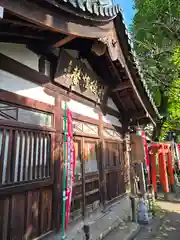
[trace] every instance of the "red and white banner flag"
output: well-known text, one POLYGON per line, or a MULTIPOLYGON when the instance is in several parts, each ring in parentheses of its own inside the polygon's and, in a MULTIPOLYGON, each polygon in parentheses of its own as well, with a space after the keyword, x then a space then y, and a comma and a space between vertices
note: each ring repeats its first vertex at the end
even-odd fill
POLYGON ((72 191, 72 189, 74 181, 75 163, 75 152, 73 140, 73 134, 72 117, 72 113, 68 108, 67 110, 67 176, 66 201, 66 214, 65 227, 65 231, 67 231, 68 227, 69 218, 71 205, 72 191))

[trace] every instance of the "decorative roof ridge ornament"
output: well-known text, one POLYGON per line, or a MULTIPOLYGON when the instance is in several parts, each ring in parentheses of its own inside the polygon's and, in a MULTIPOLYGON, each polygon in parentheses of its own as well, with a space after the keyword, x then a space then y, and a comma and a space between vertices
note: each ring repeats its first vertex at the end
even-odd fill
POLYGON ((115 18, 117 15, 121 10, 118 4, 113 4, 111 0, 56 0, 58 3, 63 2, 67 4, 69 4, 74 8, 75 8, 80 11, 86 12, 97 17, 101 17, 111 19, 115 18))
POLYGON ((97 39, 93 44, 91 50, 93 52, 98 56, 105 54, 106 50, 107 48, 109 53, 109 54, 112 60, 113 61, 117 60, 119 55, 118 45, 117 40, 118 39, 114 37, 113 34, 111 35, 97 39))

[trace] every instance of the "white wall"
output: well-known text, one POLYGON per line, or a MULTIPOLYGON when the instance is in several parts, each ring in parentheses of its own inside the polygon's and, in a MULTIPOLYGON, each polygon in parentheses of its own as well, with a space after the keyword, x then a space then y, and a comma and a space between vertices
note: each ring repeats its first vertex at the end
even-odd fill
MULTIPOLYGON (((99 119, 99 115, 97 111, 94 108, 90 107, 78 102, 71 99, 72 100, 68 101, 68 106, 71 111, 78 114, 92 118, 97 120, 99 119)), ((63 101, 62 101, 62 106, 63 110, 65 106, 65 102, 63 101)))
POLYGON ((23 64, 37 71, 39 71, 38 66, 39 56, 34 53, 28 49, 27 49, 25 45, 21 44, 2 43, 0 43, 0 44, 0 53, 1 53, 23 64))
POLYGON ((108 115, 103 116, 103 121, 106 123, 114 125, 120 127, 122 127, 122 125, 118 118, 115 117, 111 115, 107 114, 108 115))
POLYGON ((108 98, 107 105, 109 107, 119 112, 119 111, 112 99, 113 98, 108 98))
MULTIPOLYGON (((70 110, 75 113, 98 120, 99 118, 98 112, 93 108, 78 102, 71 99, 72 100, 69 100, 67 104, 70 110)), ((108 114, 105 116, 103 116, 103 121, 106 123, 121 127, 122 127, 122 125, 118 118, 117 118, 113 116, 108 114)), ((62 109, 64 109, 65 105, 65 101, 62 101, 62 109)))
POLYGON ((55 103, 55 98, 51 96, 44 92, 44 88, 36 84, 19 77, 5 71, 1 70, 0 71, 0 89, 1 89, 26 97, 43 102, 49 104, 54 105, 55 103))

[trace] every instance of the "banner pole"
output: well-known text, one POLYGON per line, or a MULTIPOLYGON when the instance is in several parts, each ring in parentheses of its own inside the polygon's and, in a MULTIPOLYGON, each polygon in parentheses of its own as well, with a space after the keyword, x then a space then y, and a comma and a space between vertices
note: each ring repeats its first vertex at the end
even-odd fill
POLYGON ((67 104, 65 101, 64 116, 64 120, 63 118, 64 122, 64 147, 63 156, 64 160, 63 177, 63 194, 62 211, 62 240, 66 239, 65 238, 65 226, 66 210, 66 157, 67 153, 66 149, 67 141, 67 104))

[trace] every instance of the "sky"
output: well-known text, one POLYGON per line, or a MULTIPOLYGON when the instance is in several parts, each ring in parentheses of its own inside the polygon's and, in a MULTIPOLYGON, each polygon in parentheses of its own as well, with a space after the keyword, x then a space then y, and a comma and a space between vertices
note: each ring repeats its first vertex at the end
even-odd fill
POLYGON ((133 0, 115 0, 114 2, 118 3, 120 6, 120 7, 123 11, 124 16, 125 18, 125 22, 128 27, 132 22, 132 19, 134 14, 133 5, 133 0))

